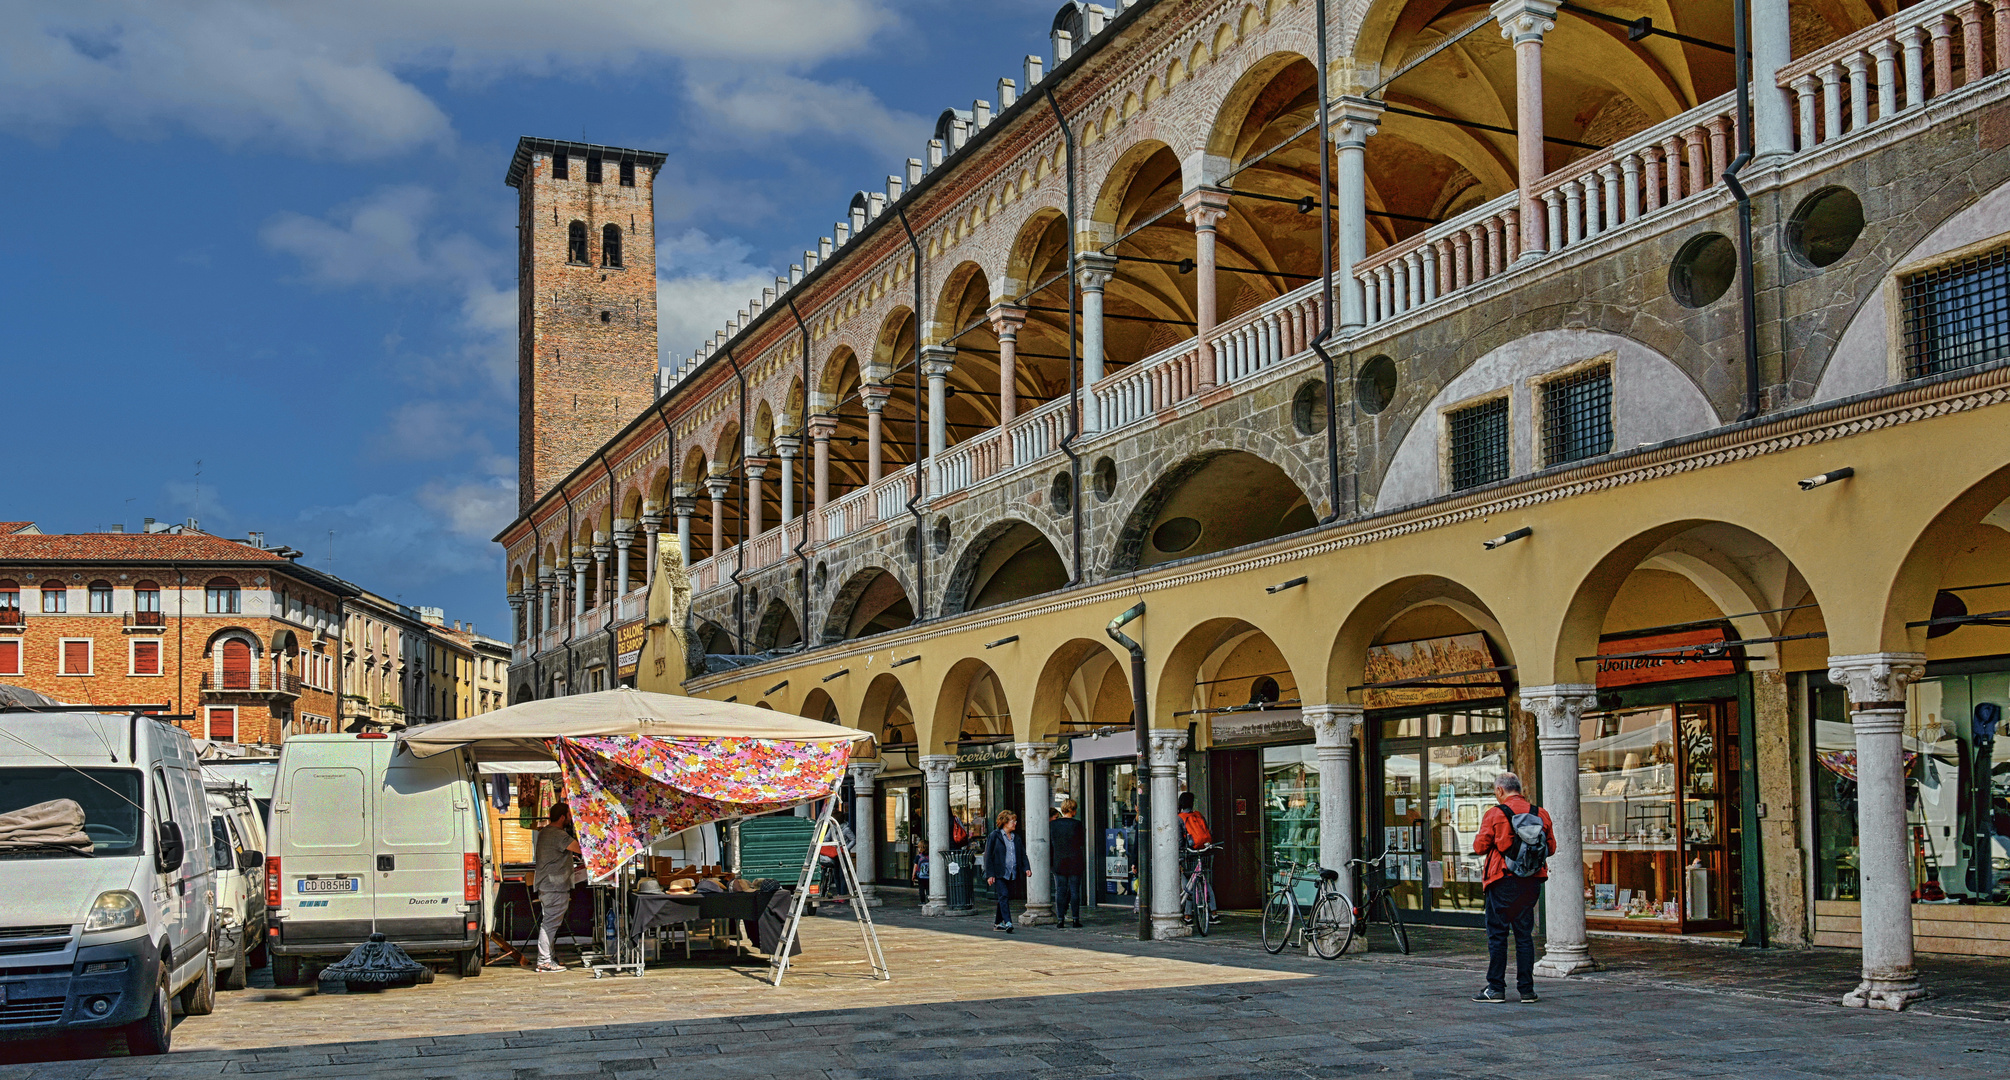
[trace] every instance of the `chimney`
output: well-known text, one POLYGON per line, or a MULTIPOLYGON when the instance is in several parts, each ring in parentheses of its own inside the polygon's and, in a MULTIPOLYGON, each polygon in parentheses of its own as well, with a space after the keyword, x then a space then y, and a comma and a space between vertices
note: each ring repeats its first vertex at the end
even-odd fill
POLYGON ((1017 83, 1011 78, 999 78, 997 86, 997 96, 1001 110, 1008 110, 1017 102, 1017 83))
POLYGON ((252 546, 262 550, 266 547, 264 534, 261 532, 247 532, 247 542, 252 546))
POLYGON ((1034 55, 1026 55, 1024 63, 1024 76, 1026 88, 1029 92, 1043 79, 1043 59, 1034 55))
POLYGON ((851 234, 851 225, 847 222, 834 223, 834 247, 841 247, 849 241, 851 234))
POLYGON ((944 146, 942 141, 938 139, 930 139, 927 145, 927 158, 928 168, 932 170, 941 166, 944 159, 944 146))
MULTIPOLYGON (((876 219, 885 211, 889 196, 881 193, 870 193, 869 198, 870 207, 869 214, 870 218, 876 219)), ((889 177, 890 181, 896 178, 889 177)))
POLYGON ((1085 38, 1092 38, 1103 31, 1111 11, 1099 5, 1091 4, 1086 6, 1085 13, 1085 38))
MULTIPOLYGON (((900 199, 905 187, 905 183, 902 176, 890 175, 887 177, 886 192, 886 198, 889 203, 896 202, 900 199)), ((909 159, 906 168, 908 174, 914 173, 918 164, 914 159, 909 159)))
POLYGON ((973 132, 989 125, 992 119, 991 102, 979 99, 973 101, 972 120, 971 126, 973 132))
POLYGON ((851 209, 849 215, 849 226, 852 232, 862 232, 868 220, 877 214, 872 208, 873 198, 869 194, 866 206, 856 206, 851 209))
POLYGON ((819 261, 818 253, 815 251, 807 251, 803 252, 805 273, 814 272, 818 265, 819 261))
POLYGON ((804 275, 804 268, 800 265, 791 265, 789 273, 789 281, 791 285, 799 284, 804 275))
POLYGON ((197 518, 193 517, 186 518, 185 531, 192 532, 200 532, 197 518))
POLYGON ((113 533, 124 533, 125 527, 123 523, 116 523, 110 526, 109 531, 113 533))
POLYGON ((764 308, 773 304, 777 293, 777 289, 773 287, 763 288, 761 303, 764 308))
POLYGON ((820 261, 828 260, 832 252, 833 248, 831 237, 820 238, 818 248, 818 256, 820 261))
POLYGON ((1051 32, 1052 53, 1057 70, 1072 55, 1073 43, 1072 34, 1068 31, 1057 28, 1051 32))

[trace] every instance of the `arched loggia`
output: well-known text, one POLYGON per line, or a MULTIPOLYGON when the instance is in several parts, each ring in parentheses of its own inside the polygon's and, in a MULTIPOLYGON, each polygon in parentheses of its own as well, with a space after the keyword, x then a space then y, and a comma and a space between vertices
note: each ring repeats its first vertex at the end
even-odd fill
POLYGON ((1304 492, 1281 468, 1247 451, 1230 450, 1192 456, 1158 478, 1137 502, 1121 530, 1110 561, 1112 575, 1259 542, 1309 528, 1317 522, 1304 492))

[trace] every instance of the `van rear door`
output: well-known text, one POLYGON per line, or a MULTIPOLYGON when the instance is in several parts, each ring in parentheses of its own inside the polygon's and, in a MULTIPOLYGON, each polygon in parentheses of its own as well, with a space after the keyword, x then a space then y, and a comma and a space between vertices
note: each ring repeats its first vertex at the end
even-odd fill
POLYGON ((474 915, 464 913, 467 819, 472 812, 463 756, 452 753, 417 759, 397 743, 386 741, 375 744, 383 780, 375 792, 377 831, 374 897, 379 931, 395 942, 464 940, 472 936, 464 927, 474 915))
POLYGON ((372 857, 367 816, 369 791, 362 768, 302 765, 291 770, 279 799, 287 809, 284 833, 286 848, 281 868, 282 905, 293 914, 286 924, 286 942, 289 946, 325 942, 360 942, 368 939, 374 915, 372 857))

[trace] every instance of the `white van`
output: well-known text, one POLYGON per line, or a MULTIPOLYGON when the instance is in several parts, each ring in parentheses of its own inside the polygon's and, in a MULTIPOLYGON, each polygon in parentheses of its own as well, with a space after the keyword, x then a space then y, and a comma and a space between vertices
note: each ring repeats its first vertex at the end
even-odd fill
POLYGON ((201 1016, 213 1011, 217 981, 215 944, 218 933, 209 810, 191 737, 177 727, 138 714, 0 712, 0 898, 0 1038, 46 1037, 88 1029, 122 1028, 133 1054, 166 1053, 171 1036, 171 997, 178 994, 184 1013, 201 1016), (33 820, 73 819, 79 807, 88 847, 49 840, 75 826, 35 827, 33 820))
POLYGON ((452 956, 464 977, 479 974, 494 871, 476 768, 464 751, 418 759, 382 733, 294 735, 283 743, 271 816, 266 875, 270 946, 275 984, 298 985, 313 967, 333 963, 378 931, 417 958, 452 956))
POLYGON ((211 839, 217 874, 218 916, 221 924, 218 963, 221 990, 238 990, 246 988, 249 972, 267 963, 267 934, 265 870, 266 835, 262 817, 246 784, 208 779, 205 785, 211 814, 211 839))

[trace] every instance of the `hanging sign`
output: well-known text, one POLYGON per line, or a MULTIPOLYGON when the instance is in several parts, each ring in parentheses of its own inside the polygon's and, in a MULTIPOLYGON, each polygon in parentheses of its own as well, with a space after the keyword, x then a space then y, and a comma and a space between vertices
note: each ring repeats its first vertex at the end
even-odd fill
POLYGON ((644 622, 639 621, 616 629, 617 679, 635 675, 646 635, 646 626, 644 622))
POLYGON ((1737 661, 1731 654, 1736 642, 1730 641, 1723 626, 1692 630, 1604 640, 1599 643, 1596 685, 1601 688, 1625 686, 1737 674, 1737 661), (1708 651, 1698 651, 1709 646, 1718 647, 1708 651), (1653 655, 1611 655, 1649 653, 1653 655))
POLYGON ((1420 706, 1503 697, 1505 692, 1500 672, 1480 671, 1498 665, 1484 634, 1475 632, 1444 637, 1371 646, 1366 660, 1364 706, 1370 709, 1420 706), (1407 680, 1435 681, 1441 685, 1378 687, 1374 684, 1407 680), (1476 671, 1480 674, 1455 674, 1476 671))
POLYGON ((1210 743, 1215 746, 1230 746, 1311 741, 1314 734, 1299 708, 1286 708, 1216 713, 1208 718, 1210 743))

